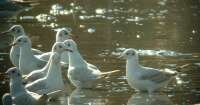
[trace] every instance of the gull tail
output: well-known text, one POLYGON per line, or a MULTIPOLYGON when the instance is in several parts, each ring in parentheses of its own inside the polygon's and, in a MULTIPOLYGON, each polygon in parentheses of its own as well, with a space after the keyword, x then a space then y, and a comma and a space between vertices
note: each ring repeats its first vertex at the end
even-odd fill
POLYGON ((119 72, 121 70, 115 70, 107 72, 102 72, 101 75, 111 75, 111 74, 119 72))

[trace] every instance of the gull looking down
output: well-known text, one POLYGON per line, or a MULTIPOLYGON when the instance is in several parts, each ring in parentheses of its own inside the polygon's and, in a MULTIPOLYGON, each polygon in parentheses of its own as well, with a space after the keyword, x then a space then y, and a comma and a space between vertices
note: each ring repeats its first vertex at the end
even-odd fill
POLYGON ((133 88, 137 90, 144 91, 148 91, 149 94, 155 93, 154 92, 159 90, 167 85, 173 78, 176 74, 176 72, 168 69, 161 70, 148 67, 145 67, 139 64, 139 59, 137 51, 134 49, 131 48, 127 49, 122 53, 120 57, 124 57, 122 58, 126 59, 126 73, 128 84, 133 88))
MULTIPOLYGON (((50 61, 50 65, 48 69, 48 71, 45 77, 39 79, 34 81, 33 82, 26 85, 26 87, 28 90, 33 91, 39 93, 47 93, 58 90, 64 90, 65 88, 64 89, 64 84, 62 76, 60 61, 60 57, 61 55, 62 54, 58 53, 55 52, 51 54, 50 61)), ((66 50, 64 44, 61 42, 56 42, 56 45, 54 46, 59 46, 54 48, 56 49, 58 48, 63 50, 61 51, 65 51, 66 50)))
POLYGON ((7 70, 9 71, 5 72, 9 75, 10 79, 10 94, 12 97, 13 104, 18 105, 44 105, 46 102, 48 98, 48 95, 46 94, 40 95, 36 93, 32 92, 29 91, 25 89, 23 84, 22 82, 22 78, 19 70, 15 67, 11 68, 7 70))
POLYGON ((64 43, 67 49, 68 49, 69 55, 69 60, 68 77, 69 79, 75 87, 80 88, 94 88, 98 82, 104 79, 105 79, 105 77, 111 74, 119 71, 120 70, 116 70, 107 72, 102 72, 95 66, 86 62, 82 57, 77 48, 77 44, 71 39, 67 39, 69 40, 64 41, 64 43))
POLYGON ((20 72, 24 75, 26 75, 33 71, 34 70, 40 69, 44 67, 45 66, 47 62, 37 58, 37 56, 36 58, 31 50, 31 41, 28 36, 20 36, 10 45, 12 46, 16 47, 14 46, 20 47, 20 53, 19 64, 19 68, 20 72))
MULTIPOLYGON (((47 73, 51 62, 53 61, 50 59, 49 59, 47 64, 46 64, 44 68, 37 70, 35 70, 30 73, 25 77, 25 81, 30 82, 34 81, 45 76, 46 76, 47 73)), ((53 46, 52 45, 52 49, 51 53, 48 54, 52 54, 56 52, 57 53, 62 54, 67 51, 63 51, 63 43, 59 42, 55 42, 53 46)))
MULTIPOLYGON (((13 36, 15 41, 17 39, 17 37, 22 36, 26 36, 26 34, 23 27, 20 25, 13 25, 10 29, 1 33, 0 33, 1 35, 5 35, 9 34, 13 36)), ((10 50, 10 59, 13 65, 17 66, 18 68, 19 66, 19 62, 20 50, 19 46, 12 46, 10 50)), ((31 48, 33 49, 31 49, 33 54, 35 55, 44 53, 39 50, 35 49, 31 48)))

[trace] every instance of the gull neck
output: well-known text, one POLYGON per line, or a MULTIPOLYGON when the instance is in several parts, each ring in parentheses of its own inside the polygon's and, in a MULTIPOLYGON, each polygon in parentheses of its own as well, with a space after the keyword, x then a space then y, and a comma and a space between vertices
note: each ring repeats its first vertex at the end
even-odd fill
POLYGON ((138 58, 128 58, 126 62, 126 73, 128 73, 132 71, 136 71, 139 69, 136 69, 140 67, 138 58))
MULTIPOLYGON (((54 79, 58 78, 62 78, 61 67, 60 63, 53 61, 52 56, 54 55, 51 55, 51 59, 49 61, 49 68, 47 74, 47 78, 52 78, 53 76, 54 79)), ((59 54, 59 58, 60 60, 60 56, 59 54)))
POLYGON ((32 60, 30 59, 34 58, 33 52, 31 50, 31 46, 29 45, 23 45, 25 46, 21 46, 20 49, 20 59, 24 58, 32 60))
POLYGON ((14 95, 19 92, 25 92, 26 90, 23 85, 22 82, 22 78, 20 77, 16 78, 11 78, 10 81, 10 91, 11 95, 14 95))
POLYGON ((80 53, 79 54, 78 50, 75 50, 72 52, 67 53, 69 54, 69 66, 74 66, 72 67, 81 66, 86 66, 86 64, 80 53))

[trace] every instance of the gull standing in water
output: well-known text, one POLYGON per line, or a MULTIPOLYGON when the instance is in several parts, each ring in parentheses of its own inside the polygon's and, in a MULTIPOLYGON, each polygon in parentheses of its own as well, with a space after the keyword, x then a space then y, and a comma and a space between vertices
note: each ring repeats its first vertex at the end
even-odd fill
MULTIPOLYGON (((7 70, 9 71, 5 72, 9 75, 10 79, 10 95, 12 96, 12 100, 13 104, 18 105, 45 105, 46 102, 48 98, 48 95, 44 94, 42 95, 36 94, 38 93, 31 92, 25 89, 23 84, 22 82, 22 78, 19 70, 15 67, 11 68, 7 70)), ((9 96, 8 97, 9 99, 9 96)))
MULTIPOLYGON (((60 61, 61 54, 56 52, 55 52, 51 54, 50 61, 50 65, 46 76, 26 85, 26 87, 28 90, 33 91, 39 93, 47 93, 58 90, 64 90, 65 88, 64 89, 64 84, 62 76, 60 61)), ((60 42, 56 42, 56 45, 54 46, 59 46, 54 48, 56 49, 58 48, 63 50, 61 51, 66 51, 64 43, 60 42)))
POLYGON ((94 88, 99 81, 100 80, 102 80, 107 76, 111 74, 120 71, 118 70, 107 72, 102 72, 95 66, 86 62, 82 57, 78 50, 77 45, 73 40, 69 39, 69 40, 64 41, 64 43, 69 52, 69 64, 68 73, 68 77, 72 83, 72 84, 78 88, 94 88))
MULTIPOLYGON (((25 79, 26 81, 31 82, 43 77, 46 76, 47 73, 51 62, 53 61, 51 60, 49 60, 53 58, 51 58, 48 60, 48 62, 45 67, 39 70, 35 70, 28 74, 25 79)), ((64 45, 60 42, 55 42, 53 46, 52 45, 52 49, 51 53, 48 54, 56 53, 54 52, 61 54, 61 55, 67 51, 63 51, 63 47, 61 46, 64 45)))
POLYGON ((169 83, 169 81, 173 79, 173 78, 176 74, 177 73, 168 69, 164 69, 163 71, 157 69, 141 66, 139 63, 139 59, 137 51, 134 49, 129 48, 131 49, 126 49, 121 55, 120 57, 122 57, 126 59, 126 73, 128 84, 133 88, 137 90, 144 91, 148 91, 149 94, 155 93, 154 92, 159 90, 164 87, 169 83))
MULTIPOLYGON (((26 36, 26 34, 23 27, 20 25, 13 25, 10 29, 1 33, 1 35, 9 34, 13 36, 14 38, 15 41, 17 38, 17 37, 22 36, 26 36)), ((19 46, 12 46, 11 50, 10 51, 10 59, 13 65, 17 66, 18 68, 19 66, 19 62, 20 50, 19 46)), ((35 55, 44 53, 39 50, 35 49, 31 48, 33 49, 31 49, 33 54, 35 55)))
POLYGON ((33 70, 37 70, 43 68, 46 64, 47 62, 37 58, 37 56, 36 58, 31 50, 31 41, 28 36, 20 36, 13 42, 12 46, 19 46, 20 48, 19 66, 19 68, 20 72, 24 75, 26 75, 33 71, 33 70))

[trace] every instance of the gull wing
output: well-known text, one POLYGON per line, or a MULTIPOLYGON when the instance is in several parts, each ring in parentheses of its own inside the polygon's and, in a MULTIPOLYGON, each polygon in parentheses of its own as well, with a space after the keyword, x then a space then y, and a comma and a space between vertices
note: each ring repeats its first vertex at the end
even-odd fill
POLYGON ((149 80, 156 83, 161 83, 166 81, 170 79, 171 77, 177 75, 175 73, 169 72, 162 70, 164 71, 161 71, 157 69, 149 68, 144 68, 146 69, 145 72, 140 73, 142 74, 140 77, 141 80, 149 80))
POLYGON ((34 82, 28 84, 25 86, 29 91, 33 91, 34 92, 42 89, 46 89, 47 87, 46 82, 44 78, 40 79, 37 79, 39 80, 33 81, 34 82))
POLYGON ((47 61, 46 61, 39 59, 39 62, 37 62, 37 66, 38 68, 42 68, 45 67, 46 63, 47 65, 47 61))
POLYGON ((33 49, 31 49, 34 55, 44 54, 43 53, 43 52, 37 49, 31 48, 33 49))

